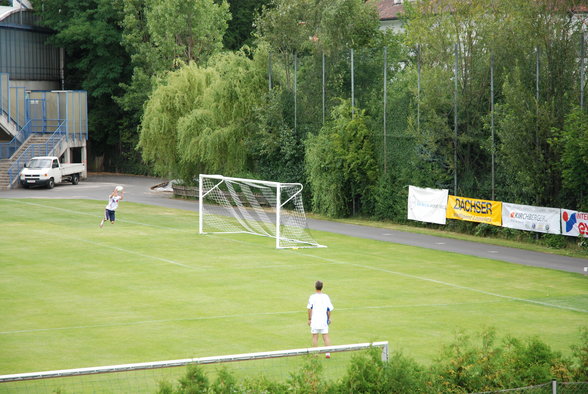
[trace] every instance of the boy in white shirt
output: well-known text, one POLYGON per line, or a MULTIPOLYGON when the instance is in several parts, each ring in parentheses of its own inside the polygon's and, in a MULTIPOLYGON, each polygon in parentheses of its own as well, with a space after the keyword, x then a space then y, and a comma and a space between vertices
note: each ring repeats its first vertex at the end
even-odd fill
MULTIPOLYGON (((313 347, 318 346, 318 337, 320 333, 322 335, 325 346, 330 346, 330 340, 328 332, 329 325, 331 321, 331 313, 334 308, 328 295, 321 292, 324 284, 320 281, 316 281, 315 286, 316 292, 310 296, 307 307, 308 311, 308 323, 311 329, 313 347)), ((326 357, 330 359, 330 353, 326 353, 326 357)))
POLYGON ((109 200, 105 210, 105 216, 102 220, 99 226, 102 228, 105 221, 109 219, 112 225, 115 221, 115 212, 118 207, 118 203, 123 199, 124 195, 124 191, 120 191, 120 195, 116 188, 109 196, 109 200))

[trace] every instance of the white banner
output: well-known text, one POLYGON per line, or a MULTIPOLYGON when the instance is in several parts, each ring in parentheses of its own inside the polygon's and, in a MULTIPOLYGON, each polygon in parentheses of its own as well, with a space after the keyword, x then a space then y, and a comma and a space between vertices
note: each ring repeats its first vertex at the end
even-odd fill
POLYGON ((413 186, 409 186, 408 203, 408 219, 413 220, 441 224, 446 224, 446 210, 448 195, 448 189, 439 189, 421 188, 413 186))
POLYGON ((506 203, 502 202, 502 226, 505 227, 521 230, 531 231, 554 234, 561 234, 560 227, 560 209, 556 208, 538 207, 506 203))
POLYGON ((563 235, 573 236, 577 236, 581 235, 588 238, 588 213, 569 210, 561 209, 561 229, 563 235))

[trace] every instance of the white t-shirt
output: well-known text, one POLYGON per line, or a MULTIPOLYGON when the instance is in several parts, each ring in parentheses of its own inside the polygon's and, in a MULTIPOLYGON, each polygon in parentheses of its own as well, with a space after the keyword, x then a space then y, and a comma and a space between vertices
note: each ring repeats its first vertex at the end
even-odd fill
POLYGON ((334 310, 334 308, 328 295, 323 293, 313 293, 309 298, 307 309, 312 309, 311 322, 311 329, 324 329, 328 328, 328 319, 327 312, 334 310))
POLYGON ((119 201, 123 198, 122 197, 117 195, 118 196, 115 196, 109 197, 109 201, 106 207, 106 209, 113 211, 117 209, 119 201))

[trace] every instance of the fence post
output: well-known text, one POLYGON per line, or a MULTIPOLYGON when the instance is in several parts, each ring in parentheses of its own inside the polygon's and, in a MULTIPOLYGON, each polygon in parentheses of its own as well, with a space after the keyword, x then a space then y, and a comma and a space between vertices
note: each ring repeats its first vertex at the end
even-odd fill
POLYGON ((387 47, 383 47, 383 64, 384 68, 383 79, 383 132, 384 154, 384 174, 387 174, 387 119, 386 115, 387 107, 387 53, 387 47))
POLYGON ((457 158, 458 136, 458 112, 457 114, 458 108, 457 98, 458 92, 458 46, 457 42, 454 46, 454 98, 453 96, 454 104, 454 194, 458 196, 457 187, 458 180, 457 173, 457 158))
POLYGON ((354 50, 352 47, 350 50, 350 61, 351 81, 351 98, 352 114, 352 118, 354 118, 355 97, 354 88, 354 50))
POLYGON ((556 379, 552 379, 552 394, 557 394, 557 383, 556 379))

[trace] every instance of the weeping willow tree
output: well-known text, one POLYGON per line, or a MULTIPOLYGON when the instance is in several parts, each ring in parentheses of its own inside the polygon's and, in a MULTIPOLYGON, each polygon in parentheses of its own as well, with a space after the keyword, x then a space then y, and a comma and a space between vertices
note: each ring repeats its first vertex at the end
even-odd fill
POLYGON ((201 67, 193 63, 186 65, 174 72, 169 73, 159 84, 146 104, 140 130, 139 148, 142 152, 144 160, 153 165, 156 172, 162 176, 179 177, 190 183, 199 172, 241 174, 249 168, 250 153, 247 148, 257 129, 257 112, 265 100, 265 95, 260 93, 266 90, 264 69, 257 58, 249 59, 243 52, 220 54, 211 59, 209 67, 201 67))

